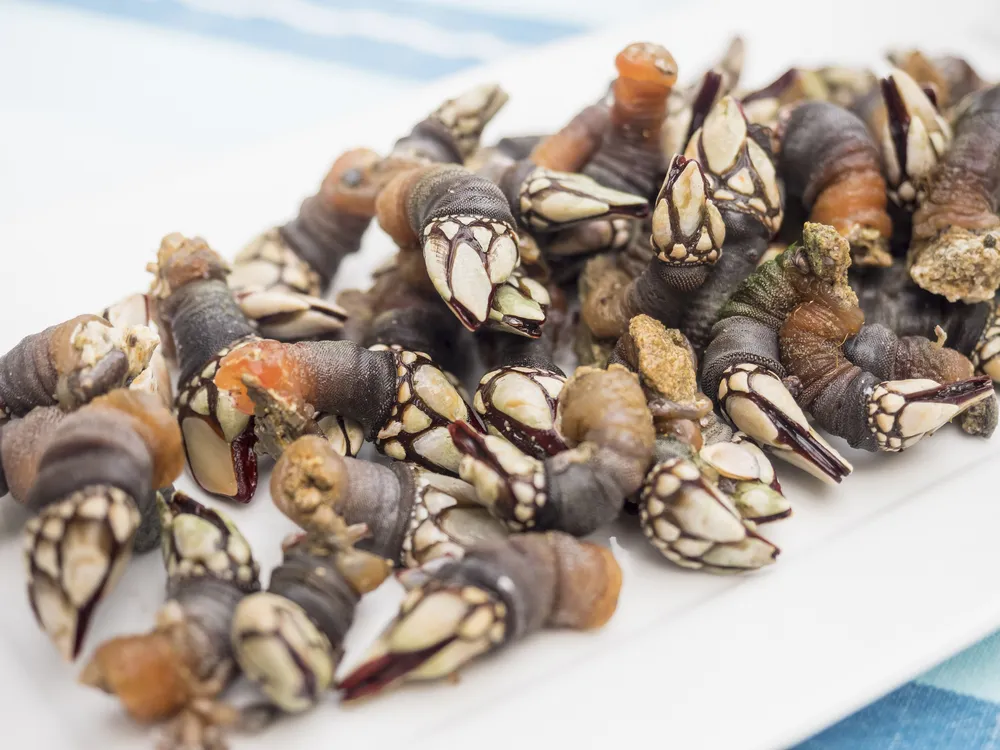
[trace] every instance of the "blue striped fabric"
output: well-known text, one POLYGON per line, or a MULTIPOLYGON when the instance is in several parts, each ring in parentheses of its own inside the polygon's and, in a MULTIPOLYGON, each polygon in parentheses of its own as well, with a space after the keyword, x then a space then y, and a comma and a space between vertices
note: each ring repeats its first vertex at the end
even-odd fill
MULTIPOLYGON (((290 54, 322 63, 330 62, 393 79, 426 81, 505 55, 583 32, 586 22, 553 22, 524 12, 498 13, 501 5, 488 12, 433 0, 166 0, 46 0, 51 5, 96 12, 113 17, 290 54)), ((1000 637, 999 633, 796 747, 796 750, 1000 750, 1000 637)), ((606 22, 614 19, 617 3, 607 3, 606 22)), ((649 0, 650 9, 659 6, 658 0, 649 0)), ((594 11, 584 15, 593 22, 594 11)), ((634 6, 643 0, 629 0, 634 6)))

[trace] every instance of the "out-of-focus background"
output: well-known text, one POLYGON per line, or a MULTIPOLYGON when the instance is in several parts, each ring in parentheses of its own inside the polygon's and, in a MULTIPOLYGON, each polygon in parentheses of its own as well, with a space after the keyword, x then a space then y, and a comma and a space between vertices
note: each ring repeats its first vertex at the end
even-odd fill
MULTIPOLYGON (((43 2, 0 2, 0 225, 25 215, 43 217, 47 207, 149 180, 247 146, 284 137, 320 122, 353 117, 437 78, 613 24, 615 20, 663 9, 660 0, 615 0, 599 2, 572 0, 345 0, 47 0, 43 2)), ((973 750, 1000 747, 1000 636, 993 636, 800 746, 809 750, 973 750)))

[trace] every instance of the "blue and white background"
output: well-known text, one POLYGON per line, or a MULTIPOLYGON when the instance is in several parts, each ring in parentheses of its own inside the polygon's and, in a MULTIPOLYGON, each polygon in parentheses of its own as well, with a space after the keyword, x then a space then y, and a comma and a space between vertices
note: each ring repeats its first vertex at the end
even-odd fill
MULTIPOLYGON (((184 167, 230 150, 282 136, 325 119, 350 117, 424 82, 609 24, 625 15, 663 8, 658 0, 617 0, 591 3, 572 0, 363 0, 51 0, 31 2, 0 1, 0 226, 24 211, 184 167), (184 101, 183 108, 164 108, 163 101, 184 101)), ((1000 637, 998 633, 800 745, 798 750, 1000 750, 1000 637)))

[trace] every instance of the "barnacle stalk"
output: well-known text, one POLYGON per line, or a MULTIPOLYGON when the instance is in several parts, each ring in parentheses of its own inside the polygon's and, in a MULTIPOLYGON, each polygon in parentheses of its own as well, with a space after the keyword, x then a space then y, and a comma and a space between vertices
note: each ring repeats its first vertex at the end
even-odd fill
POLYGON ((215 750, 225 748, 223 730, 237 720, 236 710, 216 700, 235 674, 234 663, 229 641, 229 627, 237 602, 246 594, 259 589, 259 568, 244 537, 227 516, 206 507, 184 494, 171 489, 159 494, 158 502, 163 528, 163 556, 168 575, 168 601, 158 612, 155 627, 147 633, 114 638, 99 646, 81 673, 79 682, 115 696, 132 719, 145 723, 174 719, 159 746, 166 748, 200 747, 215 750))
POLYGON ((328 532, 342 524, 367 526, 370 535, 359 543, 359 547, 410 568, 443 556, 461 556, 467 547, 482 540, 503 537, 506 532, 478 502, 472 487, 459 479, 432 472, 407 463, 397 463, 387 467, 339 455, 321 438, 307 436, 293 443, 276 464, 271 481, 272 498, 279 510, 304 529, 315 532, 328 532))
POLYGON ((145 325, 115 326, 97 315, 82 315, 26 337, 0 358, 0 421, 25 415, 35 407, 57 405, 66 410, 72 410, 111 390, 128 385, 145 372, 159 343, 158 335, 145 325))
MULTIPOLYGON (((245 597, 238 604, 232 620, 231 643, 237 661, 245 676, 259 687, 273 707, 288 713, 302 712, 313 706, 331 685, 334 672, 343 652, 343 639, 353 619, 356 606, 362 595, 378 587, 391 570, 391 564, 377 556, 354 548, 353 544, 366 532, 364 527, 349 527, 342 524, 325 533, 306 533, 291 538, 283 544, 283 561, 272 573, 268 590, 245 597)), ((245 713, 266 717, 269 709, 251 706, 245 713)))
POLYGON ((611 110, 606 98, 602 97, 601 101, 587 106, 577 114, 560 130, 540 140, 530 153, 530 160, 540 167, 565 172, 575 173, 583 169, 600 147, 611 123, 611 110))
POLYGON ((796 107, 785 124, 779 167, 789 195, 800 201, 810 213, 810 221, 834 226, 850 243, 855 265, 889 266, 892 260, 887 247, 892 231, 892 222, 886 210, 886 184, 882 175, 878 148, 864 122, 851 112, 829 102, 810 101, 796 107))
POLYGON ((950 301, 979 302, 991 299, 1000 285, 1000 218, 997 213, 1000 190, 1000 86, 994 86, 973 96, 955 125, 955 134, 951 147, 930 178, 925 197, 913 215, 913 232, 908 260, 911 278, 922 288, 945 297, 950 301))
MULTIPOLYGON (((379 344, 367 349, 352 342, 302 342, 290 345, 262 339, 241 347, 223 360, 215 377, 215 385, 233 399, 234 408, 247 415, 255 412, 254 396, 265 393, 283 406, 272 415, 309 413, 309 408, 327 414, 337 415, 356 421, 380 451, 393 458, 412 462, 433 470, 457 473, 460 457, 446 429, 453 420, 472 420, 478 425, 478 418, 462 397, 454 378, 435 365, 425 354, 379 344), (255 389, 248 394, 245 376, 256 378, 255 389)), ((295 435, 295 427, 276 427, 295 435)))
POLYGON ((617 517, 626 497, 638 489, 652 459, 655 434, 646 398, 635 375, 616 365, 608 370, 580 367, 564 386, 559 401, 556 429, 570 449, 543 460, 533 458, 502 438, 480 434, 460 421, 449 427, 456 446, 463 455, 459 472, 462 478, 474 485, 481 502, 512 531, 557 529, 582 537, 617 517))
POLYGON ((452 674, 477 657, 513 643, 542 628, 596 629, 605 625, 616 609, 622 576, 620 568, 609 550, 557 532, 524 534, 472 547, 461 560, 450 560, 433 569, 426 580, 407 594, 397 615, 361 661, 338 685, 346 702, 369 697, 401 682, 440 679, 452 674))
POLYGON ((201 238, 188 239, 178 233, 163 237, 156 263, 151 269, 156 277, 151 294, 155 300, 158 319, 172 340, 179 370, 176 406, 188 462, 195 480, 205 491, 246 503, 253 497, 257 480, 257 461, 253 449, 255 438, 250 414, 239 411, 228 393, 219 390, 213 381, 219 362, 230 352, 256 339, 253 327, 237 305, 225 280, 230 268, 201 238))
POLYGON ((34 470, 34 480, 23 502, 40 513, 25 525, 24 540, 28 597, 39 625, 68 661, 77 656, 96 606, 116 583, 130 557, 135 536, 145 519, 158 516, 153 503, 155 489, 170 484, 182 470, 181 436, 172 415, 151 395, 120 389, 100 397, 62 420, 49 439, 35 442, 42 451, 34 470))

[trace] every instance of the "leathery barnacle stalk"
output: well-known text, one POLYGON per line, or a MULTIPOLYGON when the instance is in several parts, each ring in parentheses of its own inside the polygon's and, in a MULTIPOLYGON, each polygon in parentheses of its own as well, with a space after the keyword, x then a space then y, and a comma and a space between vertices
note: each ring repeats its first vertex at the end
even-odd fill
POLYGON ((576 114, 566 125, 556 132, 540 139, 530 152, 530 158, 536 165, 554 170, 573 173, 581 171, 601 146, 603 139, 609 128, 611 119, 609 97, 603 95, 600 100, 587 106, 576 114))
MULTIPOLYGON (((865 355, 861 362, 882 363, 883 372, 905 379, 887 381, 852 362, 845 353, 844 341, 860 332, 863 315, 857 306, 839 308, 826 304, 824 300, 807 299, 790 314, 780 330, 781 359, 788 373, 800 380, 801 390, 798 400, 824 429, 846 439, 852 447, 893 452, 910 447, 974 405, 994 396, 992 384, 988 377, 971 377, 944 384, 926 377, 908 377, 910 368, 919 370, 913 374, 926 374, 933 351, 929 341, 924 349, 891 346, 887 351, 873 352, 866 346, 854 349, 855 354, 865 355)), ((951 351, 938 348, 941 355, 951 351)))
POLYGON ((791 312, 804 300, 819 294, 840 295, 843 307, 856 304, 856 298, 846 283, 846 275, 850 262, 850 244, 832 227, 806 222, 801 245, 791 247, 773 260, 763 264, 738 287, 721 311, 702 362, 701 389, 717 403, 737 428, 787 461, 826 481, 839 483, 853 468, 811 426, 783 381, 786 373, 780 357, 778 332, 791 312))
POLYGON ((555 427, 558 400, 566 380, 565 374, 555 363, 551 334, 532 340, 499 333, 480 338, 480 351, 488 370, 481 378, 473 400, 473 408, 482 417, 489 433, 507 439, 523 452, 537 459, 564 451, 567 446, 555 427))
POLYGON ((871 134, 861 119, 847 110, 829 102, 811 101, 795 107, 784 125, 779 166, 788 194, 801 202, 810 213, 810 221, 834 226, 850 243, 855 265, 889 266, 892 260, 887 247, 892 231, 892 221, 887 212, 886 184, 882 175, 879 151, 871 134))
POLYGON ((217 388, 213 380, 220 361, 231 351, 256 339, 254 328, 237 305, 225 280, 230 268, 201 238, 186 239, 178 233, 164 237, 159 249, 156 264, 150 268, 156 276, 151 294, 155 300, 158 319, 172 340, 179 371, 176 407, 187 459, 195 480, 205 491, 246 503, 254 496, 257 480, 257 460, 253 448, 255 441, 251 416, 238 410, 230 394, 217 388))
POLYGON ((1000 285, 1000 217, 997 213, 1000 196, 1000 86, 993 86, 972 96, 955 124, 955 133, 951 147, 931 176, 925 195, 913 216, 913 228, 908 260, 912 280, 926 290, 944 296, 950 301, 979 302, 991 299, 1000 285))
POLYGON ((608 622, 616 609, 622 578, 621 568, 608 549, 557 532, 519 534, 500 541, 485 542, 470 549, 461 560, 449 560, 427 572, 427 579, 409 592, 396 616, 358 665, 338 684, 345 702, 374 695, 400 682, 441 679, 457 671, 471 660, 515 642, 542 628, 598 629, 608 622))
POLYGON ((94 315, 81 315, 26 337, 0 358, 0 421, 25 415, 36 407, 58 405, 65 410, 72 410, 107 392, 130 384, 145 373, 159 341, 158 335, 144 325, 114 326, 104 318, 94 315))
POLYGON ((310 532, 329 532, 342 522, 352 526, 362 524, 368 528, 369 536, 358 542, 358 547, 408 567, 414 567, 441 556, 461 556, 466 548, 479 541, 506 536, 506 531, 477 501, 473 488, 462 480, 430 471, 409 463, 397 462, 388 467, 339 455, 321 438, 306 436, 293 443, 278 461, 272 474, 271 491, 275 505, 296 524, 310 532))
POLYGON ((449 435, 447 425, 456 420, 473 420, 478 427, 479 419, 460 394, 455 379, 439 368, 426 354, 380 344, 367 349, 352 342, 302 342, 290 345, 261 339, 235 350, 222 361, 213 383, 233 400, 234 407, 245 415, 253 414, 255 393, 265 392, 292 413, 307 413, 309 409, 357 421, 379 450, 394 459, 413 462, 432 470, 457 473, 460 457, 449 435), (247 375, 260 383, 247 394, 247 375))
POLYGON ((163 529, 162 551, 167 572, 167 601, 158 611, 154 627, 146 633, 116 637, 100 645, 80 674, 80 682, 116 697, 132 720, 146 724, 173 719, 158 747, 164 750, 185 750, 191 747, 218 750, 226 748, 223 730, 238 718, 235 709, 216 700, 237 672, 230 642, 231 621, 237 604, 246 594, 259 590, 259 567, 245 538, 228 517, 171 488, 160 493, 158 500, 163 529))
MULTIPOLYGON (((28 440, 43 449, 34 466, 34 480, 23 502, 39 512, 24 528, 28 597, 38 623, 66 659, 76 658, 97 604, 113 588, 130 557, 136 533, 147 517, 156 517, 155 490, 170 484, 183 470, 180 433, 171 413, 154 396, 121 389, 102 396, 61 420, 48 440, 28 440)), ((19 459, 31 463, 32 457, 21 454, 19 459)))
POLYGON ((905 210, 912 211, 924 197, 928 180, 950 145, 952 136, 951 128, 927 95, 909 75, 897 69, 881 81, 881 106, 874 107, 867 119, 869 127, 879 140, 889 197, 905 210))
POLYGON ((580 279, 581 321, 595 339, 613 340, 624 333, 630 319, 639 314, 645 314, 676 325, 718 261, 725 237, 725 226, 721 215, 710 195, 710 186, 699 162, 677 155, 671 162, 653 211, 651 243, 657 254, 651 258, 637 278, 631 280, 627 271, 613 257, 603 256, 589 261, 580 279))
POLYGON ((569 449, 542 460, 531 457, 502 438, 480 434, 462 422, 451 425, 451 433, 463 456, 459 476, 474 485, 480 501, 512 531, 535 530, 560 530, 579 536, 589 534, 618 516, 626 497, 636 491, 652 461, 655 433, 645 396, 636 376, 618 365, 605 370, 581 366, 565 384, 559 400, 556 427, 569 449))
POLYGON ((298 713, 311 708, 331 685, 334 673, 342 655, 344 637, 353 620, 357 604, 362 596, 378 587, 390 572, 391 563, 373 554, 356 549, 352 545, 366 532, 363 526, 346 527, 341 523, 336 529, 321 533, 306 533, 293 536, 283 543, 283 562, 272 571, 268 591, 252 594, 240 600, 233 618, 231 630, 232 647, 243 674, 260 688, 270 703, 243 708, 243 715, 261 727, 283 713, 298 713))

